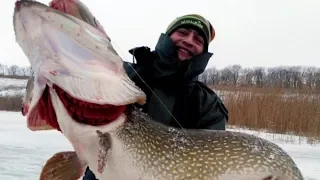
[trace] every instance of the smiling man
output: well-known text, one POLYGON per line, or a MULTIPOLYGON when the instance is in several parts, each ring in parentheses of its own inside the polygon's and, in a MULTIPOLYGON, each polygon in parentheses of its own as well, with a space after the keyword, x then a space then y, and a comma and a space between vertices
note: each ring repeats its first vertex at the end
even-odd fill
MULTIPOLYGON (((228 111, 219 97, 209 88, 204 84, 198 81, 198 77, 205 69, 212 54, 208 52, 209 43, 215 38, 215 31, 210 22, 198 15, 190 14, 175 19, 168 27, 165 33, 161 34, 154 51, 150 51, 149 47, 138 47, 134 48, 129 51, 135 58, 137 62, 133 63, 126 62, 124 65, 130 78, 147 94, 147 103, 142 106, 142 110, 151 116, 153 120, 174 127, 192 129, 208 129, 225 130, 228 117, 228 111)), ((95 180, 94 176, 88 168, 83 180, 95 180)))
POLYGON ((125 63, 125 67, 130 77, 147 95, 147 102, 141 109, 147 113, 156 121, 179 128, 202 129, 214 129, 225 130, 226 123, 228 119, 228 111, 216 93, 210 89, 204 84, 198 81, 198 77, 205 69, 209 60, 212 55, 208 50, 209 43, 215 38, 215 31, 210 22, 199 15, 192 14, 179 17, 170 23, 165 33, 161 34, 154 51, 150 51, 149 47, 138 47, 128 51, 136 58, 137 64, 125 63))

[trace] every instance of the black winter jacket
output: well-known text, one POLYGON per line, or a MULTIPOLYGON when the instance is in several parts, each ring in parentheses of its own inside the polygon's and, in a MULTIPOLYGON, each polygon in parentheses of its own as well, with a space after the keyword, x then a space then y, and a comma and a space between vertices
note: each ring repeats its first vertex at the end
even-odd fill
MULTIPOLYGON (((228 111, 221 100, 215 92, 202 83, 197 80, 199 75, 204 71, 212 53, 205 53, 190 60, 181 62, 176 59, 177 55, 177 50, 170 38, 162 33, 154 51, 150 51, 149 47, 140 47, 134 48, 129 51, 135 58, 137 63, 124 62, 124 66, 129 76, 147 95, 147 103, 141 106, 142 110, 150 115, 156 121, 175 127, 193 129, 208 129, 225 130, 226 123, 228 119, 228 111)), ((97 180, 88 167, 83 180, 97 180)))
POLYGON ((129 76, 147 95, 147 103, 142 106, 143 111, 147 113, 156 121, 176 127, 180 127, 192 129, 212 129, 225 130, 226 123, 228 119, 228 111, 221 100, 214 91, 209 88, 203 83, 198 81, 198 76, 204 71, 209 59, 213 53, 205 53, 190 60, 181 62, 175 59, 177 56, 177 50, 170 38, 162 33, 154 51, 150 51, 149 47, 137 47, 129 51, 136 59, 137 63, 133 64, 125 61, 124 66, 129 76))

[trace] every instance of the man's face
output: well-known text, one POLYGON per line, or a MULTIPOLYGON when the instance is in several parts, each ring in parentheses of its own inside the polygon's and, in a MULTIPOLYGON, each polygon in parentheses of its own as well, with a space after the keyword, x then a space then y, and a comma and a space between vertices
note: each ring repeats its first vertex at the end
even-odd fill
POLYGON ((196 31, 192 29, 183 28, 179 28, 172 33, 170 37, 172 39, 178 50, 178 60, 183 61, 191 58, 202 53, 204 48, 204 40, 202 36, 196 31))

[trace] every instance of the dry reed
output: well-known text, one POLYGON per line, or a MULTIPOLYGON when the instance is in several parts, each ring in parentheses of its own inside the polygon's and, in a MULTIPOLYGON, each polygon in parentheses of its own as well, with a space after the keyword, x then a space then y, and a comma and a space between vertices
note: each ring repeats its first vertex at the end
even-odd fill
POLYGON ((268 132, 306 136, 306 137, 320 139, 320 94, 314 92, 310 93, 303 91, 289 92, 283 89, 276 89, 269 88, 268 90, 260 88, 242 89, 233 90, 234 88, 229 88, 224 87, 220 89, 215 86, 215 91, 217 89, 229 111, 230 120, 228 124, 257 130, 261 129, 269 131, 268 132))

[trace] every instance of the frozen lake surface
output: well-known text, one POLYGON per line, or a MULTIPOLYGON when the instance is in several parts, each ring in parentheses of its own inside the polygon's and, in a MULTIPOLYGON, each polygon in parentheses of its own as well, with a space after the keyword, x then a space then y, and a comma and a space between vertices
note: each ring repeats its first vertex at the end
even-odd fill
POLYGON ((22 79, 4 78, 0 78, 0 96, 10 96, 21 95, 25 92, 26 84, 27 86, 27 81, 26 79, 22 79))
MULTIPOLYGON (((68 141, 64 138, 62 134, 56 131, 31 132, 26 126, 25 118, 19 112, 6 112, 0 111, 0 179, 11 180, 35 180, 39 178, 40 171, 46 160, 52 156, 56 152, 68 150, 72 150, 72 148, 68 141)), ((244 131, 247 133, 254 134, 272 141, 276 143, 290 154, 301 170, 306 180, 320 180, 320 144, 312 145, 307 144, 305 139, 297 136, 289 136, 265 133, 239 129, 231 129, 234 131, 244 131), (291 139, 288 143, 284 139, 291 139)))

